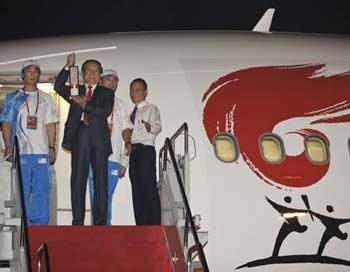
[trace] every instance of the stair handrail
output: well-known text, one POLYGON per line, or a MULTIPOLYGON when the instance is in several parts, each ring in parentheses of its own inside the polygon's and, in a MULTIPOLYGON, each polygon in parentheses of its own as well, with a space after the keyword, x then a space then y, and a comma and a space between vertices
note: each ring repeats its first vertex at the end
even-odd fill
POLYGON ((37 272, 41 272, 42 260, 43 255, 45 257, 46 271, 47 272, 51 272, 50 261, 49 253, 47 244, 45 243, 44 243, 38 248, 37 253, 37 272))
MULTIPOLYGON (((175 154, 175 141, 178 137, 184 133, 184 150, 185 154, 188 154, 188 126, 186 122, 180 126, 180 128, 170 137, 171 143, 175 154)), ((165 150, 165 146, 164 146, 160 149, 159 154, 159 165, 161 165, 164 167, 159 167, 159 176, 160 176, 162 171, 165 170, 166 170, 167 164, 167 150, 165 150), (164 157, 163 155, 164 152, 164 157)))
POLYGON ((18 182, 18 186, 20 199, 21 219, 21 244, 24 245, 25 251, 25 257, 27 269, 28 272, 32 272, 31 254, 30 250, 29 235, 27 220, 27 215, 26 213, 25 202, 23 184, 22 174, 20 162, 20 155, 19 142, 17 136, 15 136, 14 139, 14 144, 12 148, 12 168, 15 168, 17 172, 18 182))
MULTIPOLYGON (((188 130, 188 126, 186 122, 184 122, 179 128, 170 138, 172 146, 175 155, 175 141, 178 137, 184 133, 184 154, 188 155, 188 137, 189 135, 188 130)), ((160 150, 159 153, 159 177, 161 177, 163 171, 167 170, 167 165, 168 159, 167 150, 164 145, 160 150)), ((184 230, 183 245, 186 246, 188 245, 188 227, 189 229, 188 223, 188 219, 186 216, 185 221, 184 230)), ((158 183, 158 187, 162 186, 158 183)))
POLYGON ((188 154, 188 126, 186 122, 172 135, 172 137, 170 139, 171 141, 174 153, 175 155, 175 141, 178 137, 184 133, 184 153, 187 154, 188 154))
MULTIPOLYGON (((160 161, 160 165, 163 171, 167 170, 168 154, 169 153, 174 169, 177 181, 184 204, 188 221, 191 228, 196 247, 198 248, 199 259, 202 265, 204 272, 209 272, 208 266, 204 252, 203 247, 199 240, 198 235, 195 224, 193 220, 192 214, 186 194, 183 183, 175 156, 173 146, 174 141, 184 130, 188 135, 188 128, 187 123, 184 123, 176 133, 171 138, 166 138, 164 145, 161 149, 159 155, 160 161), (162 161, 162 155, 163 157, 163 164, 162 161)), ((188 141, 185 140, 185 152, 188 152, 188 141)), ((185 227, 187 229, 187 223, 185 227)))
MULTIPOLYGON (((177 138, 183 134, 184 134, 184 154, 187 155, 188 155, 189 151, 188 146, 188 141, 189 135, 188 130, 188 126, 186 122, 184 122, 179 128, 170 138, 174 154, 175 154, 175 146, 176 148, 175 142, 177 138)), ((188 218, 186 215, 184 229, 184 234, 183 245, 188 246, 188 245, 189 223, 188 218)), ((163 170, 166 170, 167 168, 167 161, 164 161, 163 164, 163 170)), ((164 154, 164 155, 167 160, 167 153, 164 154)))
POLYGON ((187 268, 188 272, 192 272, 192 267, 191 269, 192 263, 192 256, 194 252, 198 252, 199 248, 199 245, 197 244, 195 244, 189 248, 187 254, 187 268))

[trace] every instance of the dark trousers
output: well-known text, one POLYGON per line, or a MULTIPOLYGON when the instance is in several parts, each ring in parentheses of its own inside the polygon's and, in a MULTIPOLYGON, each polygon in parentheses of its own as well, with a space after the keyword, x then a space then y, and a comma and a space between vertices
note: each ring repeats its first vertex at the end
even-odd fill
POLYGON ((131 181, 133 202, 136 225, 161 225, 161 217, 160 200, 156 183, 156 152, 154 147, 140 144, 133 145, 133 149, 130 156, 129 175, 131 181))
POLYGON ((88 128, 81 124, 78 130, 76 140, 73 144, 72 149, 72 160, 71 165, 72 169, 71 180, 71 197, 73 217, 72 225, 83 225, 85 216, 85 204, 87 181, 90 163, 91 163, 94 179, 94 186, 95 190, 92 211, 94 225, 107 225, 108 193, 108 154, 96 145, 96 138, 94 135, 93 130, 88 128))

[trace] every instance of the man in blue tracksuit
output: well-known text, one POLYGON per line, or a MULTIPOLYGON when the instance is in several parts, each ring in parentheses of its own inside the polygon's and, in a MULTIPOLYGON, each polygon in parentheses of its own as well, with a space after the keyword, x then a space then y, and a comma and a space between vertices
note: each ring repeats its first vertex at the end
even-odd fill
POLYGON ((56 107, 52 98, 44 92, 38 89, 37 85, 39 82, 41 71, 38 62, 34 60, 28 60, 23 63, 21 74, 23 81, 23 88, 7 95, 0 116, 0 122, 3 122, 2 130, 5 146, 5 156, 11 153, 15 134, 18 138, 19 142, 21 167, 25 200, 25 205, 28 223, 32 225, 47 225, 49 221, 50 201, 50 186, 51 176, 50 165, 55 161, 56 155, 55 145, 56 125, 58 118, 56 107))

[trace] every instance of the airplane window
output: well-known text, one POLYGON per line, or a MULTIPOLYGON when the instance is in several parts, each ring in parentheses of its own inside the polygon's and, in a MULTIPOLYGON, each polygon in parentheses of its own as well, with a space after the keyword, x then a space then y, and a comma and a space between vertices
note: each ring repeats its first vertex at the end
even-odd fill
POLYGON ((329 154, 328 147, 325 140, 324 140, 319 136, 313 135, 311 135, 305 138, 305 148, 308 159, 312 162, 316 164, 320 164, 328 162, 329 158, 329 154))
POLYGON ((285 154, 282 141, 280 137, 276 135, 272 134, 266 134, 260 137, 260 149, 263 159, 269 163, 280 163, 284 160, 285 154))
POLYGON ((215 154, 220 161, 227 162, 233 162, 237 160, 239 156, 239 154, 238 143, 236 139, 232 134, 225 133, 221 133, 216 135, 213 142, 214 142, 214 148, 215 154))

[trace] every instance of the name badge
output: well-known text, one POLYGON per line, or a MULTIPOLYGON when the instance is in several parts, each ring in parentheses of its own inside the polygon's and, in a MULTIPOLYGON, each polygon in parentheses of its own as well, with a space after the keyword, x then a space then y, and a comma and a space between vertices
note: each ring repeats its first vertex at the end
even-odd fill
POLYGON ((38 161, 39 164, 46 164, 47 162, 46 158, 39 158, 38 161))
POLYGON ((118 176, 118 170, 112 170, 111 173, 112 176, 118 176))
POLYGON ((35 116, 28 116, 27 119, 27 129, 33 129, 33 130, 37 129, 37 117, 35 116))

